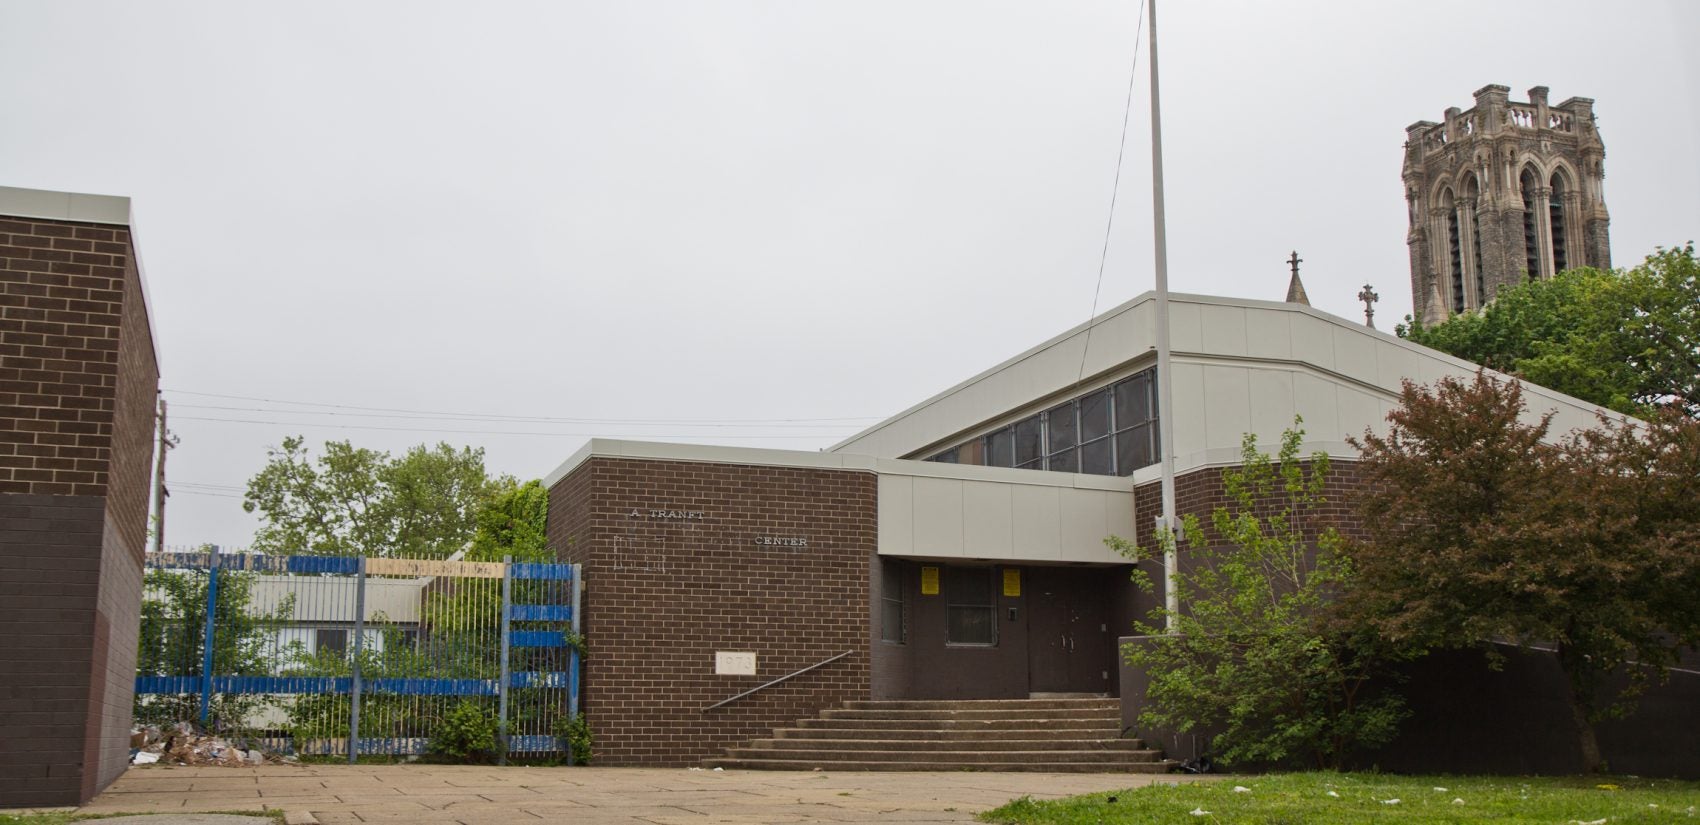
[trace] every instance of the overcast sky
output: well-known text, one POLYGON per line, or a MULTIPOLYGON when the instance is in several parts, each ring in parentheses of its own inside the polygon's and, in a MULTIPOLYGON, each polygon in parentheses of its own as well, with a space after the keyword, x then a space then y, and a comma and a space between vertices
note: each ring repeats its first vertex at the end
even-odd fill
MULTIPOLYGON (((543 476, 592 435, 819 449, 1088 318, 1093 306, 1138 20, 1139 2, 226 3, 0 1, 0 184, 132 197, 174 432, 167 544, 246 545, 255 522, 241 511, 240 488, 288 433, 394 450, 437 439, 485 448, 490 468, 524 478, 543 476), (497 422, 494 415, 583 420, 497 422), (390 417, 403 410, 463 417, 390 417)), ((1382 294, 1376 321, 1385 329, 1411 309, 1400 165, 1405 126, 1472 105, 1471 92, 1489 83, 1594 98, 1604 141, 1614 262, 1633 265, 1654 248, 1700 237, 1700 67, 1693 52, 1700 2, 1654 0, 1382 3, 1162 0, 1160 22, 1171 285, 1176 291, 1279 300, 1287 287, 1286 254, 1297 249, 1313 306, 1361 320, 1356 294, 1367 280, 1382 294)), ((1152 288, 1147 73, 1137 74, 1120 197, 1098 307, 1104 309, 1152 288)))

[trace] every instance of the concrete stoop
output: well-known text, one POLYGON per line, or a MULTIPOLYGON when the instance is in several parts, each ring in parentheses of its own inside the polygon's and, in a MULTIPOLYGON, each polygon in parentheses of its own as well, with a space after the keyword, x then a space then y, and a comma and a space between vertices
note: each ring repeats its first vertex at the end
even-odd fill
POLYGON ((1052 698, 1019 700, 856 701, 798 722, 797 727, 777 729, 771 738, 728 749, 726 756, 704 759, 703 767, 785 770, 900 771, 978 770, 994 771, 1164 773, 1174 764, 1136 738, 1121 739, 1119 701, 1111 698, 1052 698))

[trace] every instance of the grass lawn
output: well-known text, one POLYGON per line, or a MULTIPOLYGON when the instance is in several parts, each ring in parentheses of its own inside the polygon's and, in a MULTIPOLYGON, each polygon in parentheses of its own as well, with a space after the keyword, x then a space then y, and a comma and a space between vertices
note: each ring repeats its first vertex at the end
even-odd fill
POLYGON ((1700 823, 1700 783, 1620 777, 1421 777, 1317 772, 1313 773, 1223 777, 1214 781, 1180 783, 1038 802, 1024 797, 980 816, 986 822, 1103 825, 1122 823, 1256 823, 1260 825, 1308 825, 1312 823, 1550 823, 1557 825, 1617 825, 1621 823, 1700 823))

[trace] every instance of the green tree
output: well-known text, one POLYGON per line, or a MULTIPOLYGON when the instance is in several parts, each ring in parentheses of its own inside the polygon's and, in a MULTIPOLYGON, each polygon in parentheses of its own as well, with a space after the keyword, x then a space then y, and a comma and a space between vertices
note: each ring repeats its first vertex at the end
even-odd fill
MULTIPOLYGON (((194 676, 203 675, 208 575, 196 571, 153 569, 145 573, 138 646, 137 674, 145 676, 194 676)), ((286 597, 270 611, 256 609, 252 603, 256 574, 221 571, 214 613, 213 674, 218 675, 268 675, 277 656, 276 634, 293 615, 294 598, 286 597)), ((199 719, 199 694, 137 694, 134 698, 133 717, 141 724, 162 724, 199 719)), ((217 694, 210 703, 211 716, 223 727, 242 727, 249 716, 270 701, 266 696, 217 694)))
POLYGON ((323 454, 312 459, 302 437, 289 437, 280 448, 269 449, 267 465, 249 481, 243 509, 260 515, 263 523, 255 535, 253 550, 275 554, 356 555, 414 558, 443 558, 465 547, 475 532, 478 512, 499 485, 486 476, 482 449, 416 446, 397 459, 384 452, 355 447, 345 441, 326 442, 323 454))
POLYGON ((475 561, 501 561, 510 555, 514 561, 531 562, 556 562, 554 551, 547 545, 546 528, 548 493, 539 479, 517 484, 511 477, 497 480, 491 499, 477 513, 475 530, 467 559, 475 561))
POLYGON ((1677 402, 1690 417, 1700 417, 1700 265, 1693 244, 1658 250, 1637 267, 1615 273, 1583 268, 1564 272, 1551 279, 1527 282, 1504 291, 1485 310, 1456 316, 1433 327, 1401 326, 1398 331, 1412 341, 1621 412, 1643 415, 1663 404, 1677 402))
POLYGON ((1406 382, 1386 436, 1368 433, 1353 442, 1361 451, 1366 491, 1357 504, 1366 536, 1350 549, 1358 582, 1343 602, 1346 614, 1411 655, 1447 648, 1483 648, 1496 662, 1500 645, 1553 650, 1566 676, 1581 757, 1590 771, 1603 765, 1593 724, 1631 710, 1633 697, 1649 679, 1662 676, 1682 645, 1700 644, 1700 609, 1693 598, 1700 567, 1700 424, 1671 409, 1650 423, 1611 424, 1563 438, 1550 438, 1551 414, 1529 420, 1518 383, 1497 381, 1481 372, 1473 380, 1443 379, 1432 389, 1406 382), (1630 678, 1628 690, 1608 694, 1608 678, 1622 672, 1630 678))
MULTIPOLYGON (((1371 690, 1371 679, 1385 674, 1388 662, 1372 636, 1330 620, 1329 599, 1353 581, 1353 569, 1340 551, 1341 537, 1320 517, 1330 462, 1321 452, 1305 462, 1298 457, 1302 431, 1289 428, 1274 462, 1249 434, 1242 444, 1242 467, 1223 471, 1223 482, 1232 507, 1218 507, 1210 515, 1216 541, 1206 534, 1195 514, 1183 518, 1182 537, 1192 564, 1172 577, 1183 609, 1174 616, 1174 633, 1162 633, 1168 611, 1160 609, 1137 629, 1153 637, 1123 649, 1129 663, 1147 670, 1150 680, 1142 722, 1181 731, 1215 732, 1209 747, 1223 762, 1298 763, 1337 769, 1353 751, 1390 742, 1404 713, 1402 700, 1391 692, 1371 690)), ((1144 555, 1114 537, 1109 543, 1139 559, 1144 555)))

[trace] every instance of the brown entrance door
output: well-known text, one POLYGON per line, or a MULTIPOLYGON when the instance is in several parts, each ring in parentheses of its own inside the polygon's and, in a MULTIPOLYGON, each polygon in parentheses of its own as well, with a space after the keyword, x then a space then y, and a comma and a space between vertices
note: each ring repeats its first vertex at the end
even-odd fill
POLYGON ((1114 573, 1104 569, 1027 567, 1025 571, 1029 614, 1029 692, 1065 692, 1106 693, 1110 691, 1109 672, 1113 670, 1113 650, 1107 630, 1108 611, 1106 578, 1114 573))

